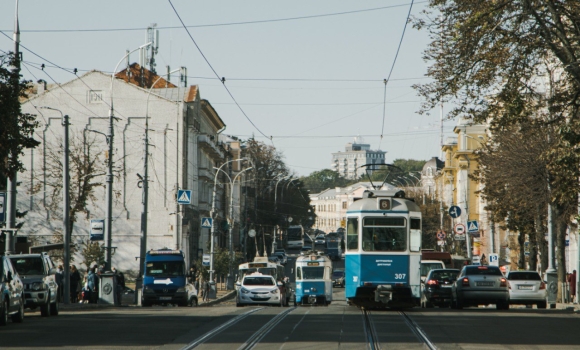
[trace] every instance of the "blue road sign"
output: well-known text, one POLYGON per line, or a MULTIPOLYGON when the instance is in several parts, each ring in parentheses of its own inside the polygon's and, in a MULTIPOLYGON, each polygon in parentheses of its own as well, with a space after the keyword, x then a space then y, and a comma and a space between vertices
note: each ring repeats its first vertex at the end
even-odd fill
POLYGON ((475 233, 479 231, 478 222, 479 221, 474 220, 472 221, 468 221, 467 224, 467 229, 469 233, 475 233))
POLYGON ((202 228, 210 228, 212 227, 213 219, 209 217, 203 217, 201 223, 202 228))
POLYGON ((104 234, 105 220, 101 219, 91 219, 90 222, 90 241, 100 241, 104 240, 104 234))
POLYGON ((178 193, 177 198, 178 204, 191 204, 191 200, 192 192, 191 190, 178 190, 178 193))
POLYGON ((457 206, 451 206, 449 209, 449 214, 452 218, 456 218, 460 216, 461 214, 461 208, 457 206))

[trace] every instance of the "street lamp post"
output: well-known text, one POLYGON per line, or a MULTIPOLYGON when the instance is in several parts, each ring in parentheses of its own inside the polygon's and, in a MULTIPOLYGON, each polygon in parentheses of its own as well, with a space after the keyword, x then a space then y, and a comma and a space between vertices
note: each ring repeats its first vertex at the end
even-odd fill
POLYGON ((132 53, 138 50, 140 50, 152 44, 152 42, 149 42, 125 54, 115 67, 111 75, 110 94, 110 104, 108 133, 106 135, 108 146, 107 172, 106 177, 107 188, 106 207, 106 229, 105 233, 106 237, 106 264, 105 269, 110 272, 112 265, 112 217, 113 195, 113 154, 114 146, 113 148, 114 133, 113 129, 114 125, 114 121, 113 90, 115 75, 120 64, 132 53))
MULTIPOLYGON (((280 177, 281 176, 279 175, 277 176, 281 178, 279 178, 277 182, 276 181, 275 192, 275 203, 274 214, 277 220, 277 187, 280 181, 292 178, 292 176, 291 175, 285 176, 280 177)), ((277 236, 275 231, 273 235, 274 237, 274 243, 276 246, 277 248, 277 236)))
POLYGON ((232 231, 234 223, 233 210, 233 198, 234 188, 235 182, 239 175, 248 170, 253 169, 253 167, 249 167, 237 173, 233 180, 231 178, 223 169, 213 168, 217 171, 221 171, 227 176, 230 181, 230 194, 229 217, 228 239, 229 251, 229 271, 226 288, 228 290, 234 290, 233 267, 232 263, 234 259, 233 248, 233 238, 232 231))
POLYGON ((210 217, 212 218, 212 225, 210 231, 210 272, 210 283, 213 283, 214 279, 214 241, 215 223, 213 223, 215 208, 215 200, 217 188, 217 179, 219 172, 223 166, 227 164, 235 161, 239 161, 246 160, 246 158, 241 158, 239 159, 233 159, 228 161, 224 163, 219 167, 218 167, 214 177, 214 185, 212 197, 212 205, 210 213, 210 217))
POLYGON ((65 305, 70 304, 70 243, 71 238, 70 225, 70 196, 69 192, 70 188, 69 165, 69 116, 64 114, 58 109, 44 106, 39 108, 57 111, 61 114, 63 129, 63 134, 64 138, 63 143, 63 237, 63 263, 64 267, 63 276, 63 286, 64 290, 63 296, 65 305))

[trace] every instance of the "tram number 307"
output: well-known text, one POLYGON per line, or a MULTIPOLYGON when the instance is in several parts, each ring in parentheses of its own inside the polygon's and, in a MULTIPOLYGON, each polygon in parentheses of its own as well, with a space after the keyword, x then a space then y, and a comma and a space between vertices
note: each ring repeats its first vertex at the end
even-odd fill
POLYGON ((401 273, 399 274, 395 274, 395 279, 405 279, 406 275, 406 274, 401 273))

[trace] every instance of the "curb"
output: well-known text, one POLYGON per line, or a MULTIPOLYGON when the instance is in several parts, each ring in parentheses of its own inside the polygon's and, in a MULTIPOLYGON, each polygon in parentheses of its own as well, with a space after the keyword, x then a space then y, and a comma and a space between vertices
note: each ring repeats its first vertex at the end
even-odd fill
POLYGON ((236 294, 236 291, 234 290, 232 291, 231 291, 219 298, 206 302, 198 304, 198 307, 207 307, 212 306, 221 302, 224 301, 234 298, 236 294))

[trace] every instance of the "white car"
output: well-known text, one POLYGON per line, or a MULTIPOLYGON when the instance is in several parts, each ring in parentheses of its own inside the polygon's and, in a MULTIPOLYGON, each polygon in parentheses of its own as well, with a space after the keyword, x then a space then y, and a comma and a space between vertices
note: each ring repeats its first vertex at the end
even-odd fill
POLYGON ((518 304, 531 305, 536 304, 538 308, 547 308, 546 293, 546 285, 542 280, 538 272, 534 271, 510 271, 507 276, 509 287, 510 304, 518 304))
POLYGON ((245 276, 239 286, 236 301, 236 306, 239 306, 251 304, 270 304, 283 307, 284 303, 279 285, 272 276, 260 274, 261 273, 254 273, 245 276))

